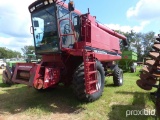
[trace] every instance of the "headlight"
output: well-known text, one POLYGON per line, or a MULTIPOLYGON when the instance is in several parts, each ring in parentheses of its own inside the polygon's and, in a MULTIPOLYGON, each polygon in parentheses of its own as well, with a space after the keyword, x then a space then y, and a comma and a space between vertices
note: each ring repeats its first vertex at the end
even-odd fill
POLYGON ((29 10, 32 12, 35 10, 35 7, 33 7, 29 10))

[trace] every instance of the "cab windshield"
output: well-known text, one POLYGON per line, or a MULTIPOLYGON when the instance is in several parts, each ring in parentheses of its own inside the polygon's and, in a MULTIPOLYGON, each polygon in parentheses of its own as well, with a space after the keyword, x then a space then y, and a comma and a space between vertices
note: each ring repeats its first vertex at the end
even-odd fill
POLYGON ((39 11, 32 14, 32 20, 34 36, 35 44, 36 53, 43 53, 58 52, 59 50, 59 49, 58 32, 56 20, 55 10, 54 6, 51 6, 49 7, 39 11))

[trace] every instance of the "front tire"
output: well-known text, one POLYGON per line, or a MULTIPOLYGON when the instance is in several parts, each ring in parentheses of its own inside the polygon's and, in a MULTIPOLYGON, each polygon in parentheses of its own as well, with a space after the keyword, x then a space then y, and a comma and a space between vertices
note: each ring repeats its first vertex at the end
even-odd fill
POLYGON ((115 86, 122 86, 123 84, 123 70, 121 69, 117 66, 114 70, 113 75, 113 81, 115 86))
POLYGON ((135 73, 136 71, 136 67, 135 66, 131 66, 130 69, 131 73, 135 73))
POLYGON ((73 79, 73 89, 75 94, 78 99, 82 101, 91 102, 97 100, 102 94, 104 88, 105 74, 104 69, 102 65, 99 61, 96 61, 97 75, 98 82, 96 86, 97 86, 97 90, 98 88, 100 89, 96 92, 92 94, 86 94, 85 89, 86 89, 85 86, 85 78, 84 67, 84 63, 83 63, 80 65, 79 65, 74 74, 73 79))

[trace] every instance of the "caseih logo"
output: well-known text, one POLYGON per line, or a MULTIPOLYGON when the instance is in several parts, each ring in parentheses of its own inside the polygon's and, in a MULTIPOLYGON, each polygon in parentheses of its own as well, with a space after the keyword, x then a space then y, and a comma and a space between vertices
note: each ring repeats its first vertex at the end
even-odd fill
POLYGON ((18 67, 25 68, 32 68, 32 66, 20 66, 18 67))

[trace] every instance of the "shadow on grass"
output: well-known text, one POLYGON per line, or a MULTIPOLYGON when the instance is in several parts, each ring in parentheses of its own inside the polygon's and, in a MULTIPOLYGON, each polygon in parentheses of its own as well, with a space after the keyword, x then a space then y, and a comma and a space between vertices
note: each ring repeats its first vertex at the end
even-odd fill
POLYGON ((111 84, 107 84, 106 82, 105 87, 116 87, 113 83, 111 84))
POLYGON ((3 94, 0 94, 0 114, 4 114, 7 112, 14 114, 23 112, 28 111, 41 111, 42 115, 44 113, 75 113, 75 114, 80 112, 85 109, 80 107, 79 106, 84 103, 81 103, 75 98, 73 94, 73 92, 71 88, 57 88, 47 91, 49 90, 42 92, 35 91, 34 88, 30 88, 26 86, 21 86, 20 88, 18 85, 13 87, 13 89, 3 89, 2 87, 3 94))
POLYGON ((154 120, 155 118, 155 116, 147 115, 140 115, 139 111, 143 110, 144 108, 145 110, 146 100, 147 100, 151 97, 150 96, 149 94, 145 94, 140 92, 117 92, 118 94, 122 94, 122 96, 130 94, 134 95, 133 96, 133 100, 131 105, 112 105, 112 107, 111 112, 107 115, 109 116, 109 120, 121 120, 123 117, 123 120, 154 120))
POLYGON ((0 83, 0 87, 2 88, 11 87, 11 85, 3 84, 5 83, 0 83))

